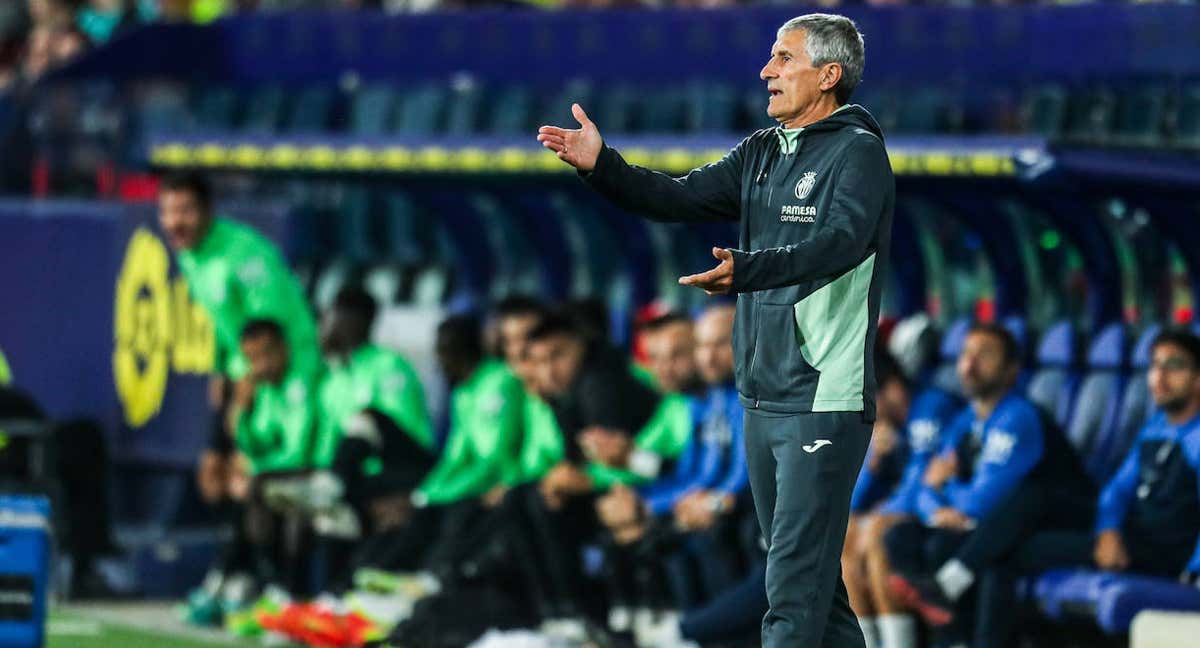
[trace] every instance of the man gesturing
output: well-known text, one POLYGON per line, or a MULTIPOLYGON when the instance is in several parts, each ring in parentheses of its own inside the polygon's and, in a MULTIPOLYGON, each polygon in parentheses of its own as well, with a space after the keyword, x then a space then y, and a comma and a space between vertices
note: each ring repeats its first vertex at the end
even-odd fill
POLYGON ((894 199, 894 182, 878 124, 863 107, 846 103, 863 74, 864 41, 853 22, 843 16, 812 14, 791 19, 779 29, 769 60, 760 73, 770 95, 767 111, 781 126, 750 134, 722 159, 677 178, 626 163, 615 150, 605 145, 597 128, 578 104, 572 107, 580 129, 541 127, 537 140, 579 171, 588 184, 624 209, 663 221, 740 220, 740 249, 713 249, 718 265, 712 270, 679 279, 710 294, 739 293, 735 330, 736 383, 745 411, 744 432, 751 486, 763 535, 769 546, 766 585, 770 608, 762 623, 764 647, 862 646, 864 642, 840 577, 840 559, 852 489, 868 444, 874 417, 873 351, 883 270, 886 266, 894 199))

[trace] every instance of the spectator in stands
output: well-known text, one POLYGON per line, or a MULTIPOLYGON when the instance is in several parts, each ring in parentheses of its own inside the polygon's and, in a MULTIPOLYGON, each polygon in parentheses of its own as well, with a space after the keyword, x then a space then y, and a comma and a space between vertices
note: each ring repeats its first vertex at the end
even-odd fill
POLYGON ((962 403, 958 398, 933 385, 920 393, 910 408, 897 361, 892 361, 890 353, 881 349, 876 359, 876 379, 882 398, 880 403, 889 416, 877 420, 867 461, 853 495, 852 509, 856 514, 851 523, 843 559, 843 569, 851 604, 857 615, 869 648, 874 644, 887 648, 904 645, 902 638, 913 634, 911 618, 901 612, 888 593, 887 578, 890 573, 883 537, 889 529, 901 520, 915 515, 915 500, 927 463, 939 448, 943 431, 960 410, 962 403), (894 424, 885 422, 882 430, 879 420, 892 421, 906 413, 903 439, 892 438, 887 428, 894 424), (877 479, 884 473, 894 472, 887 464, 903 458, 905 462, 898 478, 877 479), (886 450, 889 445, 899 447, 885 454, 887 459, 875 460, 875 452, 886 450))
POLYGON ((77 22, 79 29, 96 45, 104 44, 116 36, 141 24, 155 21, 159 16, 159 8, 157 2, 150 0, 91 0, 79 11, 77 22))
MULTIPOLYGON (((216 350, 213 379, 210 385, 210 402, 219 413, 224 409, 231 383, 246 376, 247 362, 240 350, 239 339, 242 330, 250 320, 266 318, 281 323, 287 340, 291 364, 299 370, 315 373, 320 363, 317 347, 316 325, 301 287, 290 271, 276 246, 248 226, 214 216, 212 190, 206 178, 194 172, 184 172, 163 178, 159 199, 159 223, 170 246, 177 253, 179 266, 193 298, 208 312, 214 327, 216 350)), ((222 475, 229 471, 231 458, 229 438, 218 425, 211 436, 209 449, 201 456, 198 477, 201 494, 209 502, 219 501, 225 493, 222 475)))
MULTIPOLYGON (((1120 467, 1103 488, 1092 530, 1060 530, 1040 532, 1024 543, 1008 562, 991 571, 983 581, 988 605, 979 607, 983 613, 976 631, 977 645, 987 648, 1013 645, 1016 603, 1014 583, 1017 576, 1065 566, 1093 566, 1106 571, 1133 572, 1196 584, 1200 569, 1200 403, 1200 337, 1181 329, 1163 331, 1153 342, 1147 380, 1157 410, 1147 422, 1120 467)), ((1056 508, 1054 515, 1070 515, 1070 509, 1056 508)))
MULTIPOLYGON (((955 601, 973 584, 962 563, 949 560, 974 538, 972 532, 982 519, 999 506, 1042 463, 1059 445, 1047 439, 1046 427, 1036 407, 1013 389, 1020 369, 1019 348, 1013 336, 1001 326, 976 323, 967 336, 956 369, 970 403, 944 433, 939 453, 929 461, 915 499, 916 519, 904 519, 886 532, 887 556, 894 572, 889 581, 891 593, 900 604, 916 611, 933 626, 947 626, 952 620, 955 601)), ((966 640, 962 623, 939 629, 941 641, 949 643, 966 640)), ((900 645, 913 645, 911 634, 900 645)))

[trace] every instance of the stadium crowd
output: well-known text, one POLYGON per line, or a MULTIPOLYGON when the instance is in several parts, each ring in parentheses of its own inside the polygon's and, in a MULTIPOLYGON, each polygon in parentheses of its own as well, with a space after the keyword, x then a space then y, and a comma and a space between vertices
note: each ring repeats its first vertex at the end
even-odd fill
MULTIPOLYGON (((765 546, 748 492, 740 406, 733 383, 732 304, 716 301, 695 317, 667 312, 639 326, 634 360, 610 344, 605 314, 586 302, 551 306, 531 297, 509 297, 486 315, 454 314, 437 326, 436 359, 450 386, 448 431, 439 443, 419 378, 406 359, 371 342, 377 308, 365 290, 346 286, 317 321, 277 248, 250 228, 213 215, 211 190, 202 175, 181 174, 162 181, 159 219, 195 299, 211 313, 222 358, 210 397, 217 410, 210 449, 199 462, 199 491, 236 531, 208 576, 186 601, 187 618, 247 635, 276 633, 317 645, 356 645, 386 638, 397 645, 464 646, 490 630, 537 628, 543 636, 621 646, 748 645, 765 610, 765 546)), ((1062 565, 1141 573, 1193 582, 1200 571, 1198 483, 1200 468, 1200 338, 1168 328, 1153 343, 1147 379, 1155 409, 1119 469, 1106 483, 1095 484, 1057 424, 1021 393, 1023 352, 1013 334, 999 324, 972 325, 951 376, 933 380, 909 337, 896 335, 877 353, 878 408, 870 450, 856 489, 842 568, 849 596, 870 647, 1011 646, 1021 625, 1016 579, 1062 565)))

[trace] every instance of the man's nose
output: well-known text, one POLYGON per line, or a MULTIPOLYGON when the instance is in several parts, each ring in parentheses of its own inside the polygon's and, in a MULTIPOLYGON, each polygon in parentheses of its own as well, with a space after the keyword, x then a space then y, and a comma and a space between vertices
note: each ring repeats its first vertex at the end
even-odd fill
POLYGON ((769 62, 765 65, 764 65, 760 72, 760 78, 764 80, 768 80, 775 76, 771 68, 771 64, 769 62))

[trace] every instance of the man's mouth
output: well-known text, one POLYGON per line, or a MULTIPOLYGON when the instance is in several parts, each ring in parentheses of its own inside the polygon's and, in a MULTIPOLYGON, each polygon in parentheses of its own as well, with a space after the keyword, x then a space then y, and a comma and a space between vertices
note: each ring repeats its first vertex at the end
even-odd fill
POLYGON ((781 90, 768 88, 768 90, 771 97, 774 97, 783 94, 781 90))

